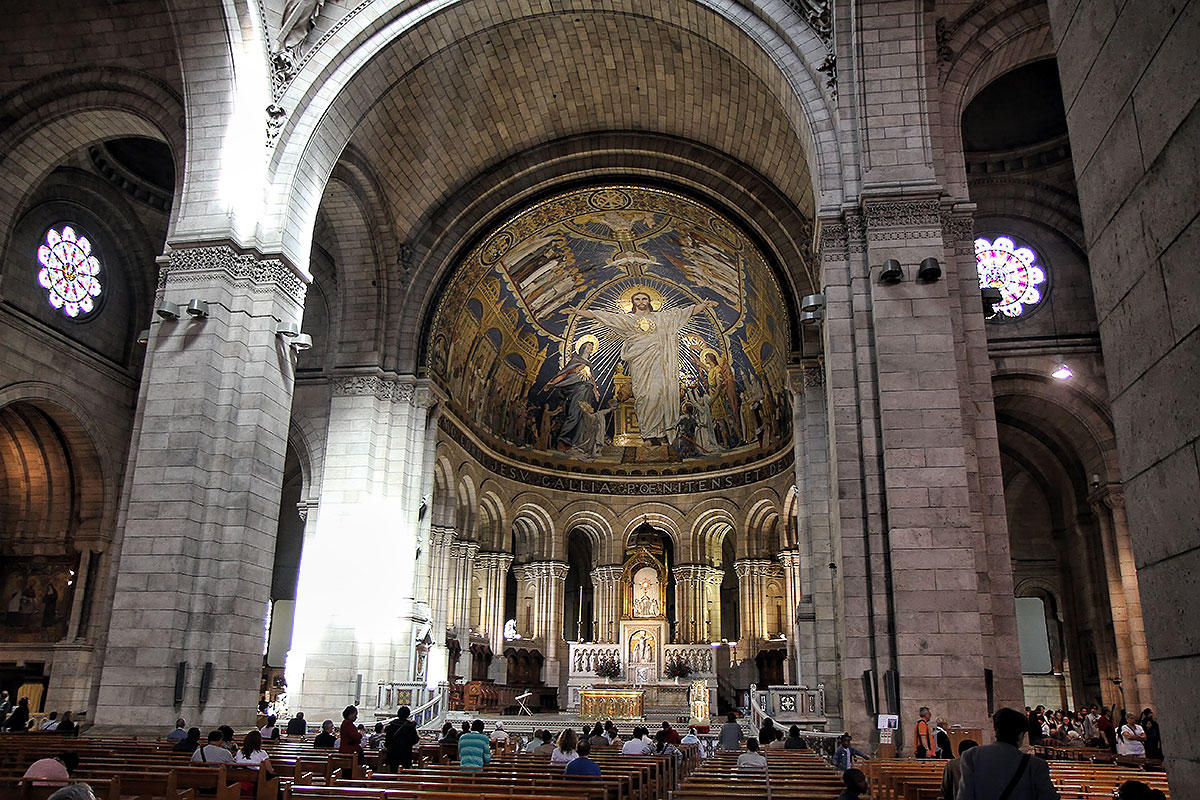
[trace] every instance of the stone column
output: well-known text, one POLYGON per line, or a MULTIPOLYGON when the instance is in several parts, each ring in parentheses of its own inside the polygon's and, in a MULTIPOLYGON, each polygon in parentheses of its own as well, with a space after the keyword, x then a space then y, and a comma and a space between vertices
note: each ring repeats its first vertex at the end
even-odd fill
POLYGON ((704 595, 703 600, 705 611, 705 619, 707 623, 706 634, 710 641, 719 641, 721 637, 722 613, 720 591, 724 576, 724 571, 713 567, 706 567, 704 574, 704 595))
POLYGON ((489 643, 495 658, 502 661, 504 649, 503 627, 505 622, 504 617, 505 589, 507 576, 513 557, 510 553, 482 551, 475 556, 475 571, 484 589, 481 605, 481 615, 480 626, 489 643))
POLYGON ((290 696, 295 706, 328 715, 356 699, 358 685, 373 686, 380 682, 445 679, 445 627, 435 628, 416 597, 421 501, 429 409, 434 397, 426 381, 414 377, 377 373, 339 376, 333 383, 319 519, 307 526, 299 576, 293 642, 286 665, 290 696), (417 644, 429 640, 428 662, 416 658, 417 644))
POLYGON ((808 675, 804 670, 799 655, 801 644, 798 637, 804 637, 806 643, 813 638, 812 624, 802 624, 797 615, 803 599, 803 584, 801 578, 801 557, 798 550, 790 549, 781 552, 779 556, 784 571, 787 612, 787 625, 788 657, 792 664, 792 683, 804 683, 808 675))
POLYGON ((595 637, 597 642, 608 643, 617 643, 619 639, 618 624, 621 606, 620 585, 623 570, 621 565, 600 565, 591 571, 594 596, 593 606, 596 614, 595 625, 595 637))
POLYGON ((450 608, 450 625, 455 628, 460 645, 465 652, 470 645, 470 595, 473 583, 475 557, 480 545, 471 541, 457 540, 450 547, 451 569, 451 579, 447 598, 450 608))
POLYGON ((438 644, 443 644, 445 633, 451 622, 451 613, 448 596, 450 561, 450 550, 456 538, 454 528, 447 526, 431 525, 428 535, 427 544, 429 551, 429 593, 428 601, 431 630, 436 633, 434 637, 438 644))
MULTIPOLYGON (((1149 664, 1137 577, 1124 511, 1123 498, 1119 490, 1105 487, 1090 497, 1092 510, 1098 524, 1108 582, 1111 615, 1124 698, 1129 709, 1140 709, 1151 704, 1152 693, 1149 681, 1149 664)), ((1101 675, 1102 682, 1108 683, 1109 675, 1101 675)))
POLYGON ((735 562, 734 567, 739 583, 740 632, 737 651, 739 659, 751 659, 757 654, 765 637, 766 627, 764 615, 765 589, 765 579, 772 564, 768 559, 743 559, 735 562))
POLYGON ((676 631, 676 642, 689 644, 707 640, 707 594, 705 584, 705 570, 710 568, 702 564, 676 564, 674 570, 676 597, 676 616, 679 621, 676 631))
POLYGON ((565 561, 541 561, 526 563, 522 568, 524 579, 534 584, 535 608, 534 616, 535 634, 543 643, 545 663, 544 677, 548 685, 558 685, 560 654, 563 648, 562 632, 563 594, 568 567, 565 561))
POLYGON ((183 312, 178 320, 154 321, 143 371, 118 531, 115 592, 95 702, 95 724, 102 730, 160 726, 162 720, 179 715, 205 730, 223 722, 243 726, 251 723, 262 665, 264 619, 270 592, 278 509, 293 386, 295 354, 276 332, 282 322, 299 328, 306 283, 284 263, 215 246, 177 249, 160 259, 158 299, 185 307, 192 298, 208 303, 208 317, 195 318, 183 312), (176 668, 183 664, 182 702, 175 703, 176 668), (202 703, 199 686, 207 671, 207 699, 202 703))

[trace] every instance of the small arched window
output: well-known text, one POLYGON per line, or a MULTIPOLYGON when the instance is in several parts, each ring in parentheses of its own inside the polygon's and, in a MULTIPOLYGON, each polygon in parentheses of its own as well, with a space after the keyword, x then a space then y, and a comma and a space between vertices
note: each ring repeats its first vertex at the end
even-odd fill
POLYGON ((48 292, 47 301, 51 307, 60 311, 69 318, 76 319, 87 316, 97 309, 97 300, 103 292, 102 264, 94 252, 91 241, 70 225, 48 228, 36 255, 40 266, 37 276, 38 284, 48 292))
POLYGON ((991 240, 982 237, 975 240, 975 249, 980 284, 981 288, 993 287, 1000 290, 1002 300, 995 306, 998 320, 1017 318, 1028 313, 1042 301, 1047 274, 1040 264, 1038 255, 1031 247, 1017 243, 1010 236, 998 236, 991 240))

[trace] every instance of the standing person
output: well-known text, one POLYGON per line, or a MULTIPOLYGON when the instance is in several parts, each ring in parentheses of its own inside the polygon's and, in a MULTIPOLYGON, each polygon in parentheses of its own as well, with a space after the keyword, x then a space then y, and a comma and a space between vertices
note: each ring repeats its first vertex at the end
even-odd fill
POLYGON ((1145 743, 1146 757, 1150 759, 1163 760, 1163 755, 1161 737, 1161 732, 1154 713, 1152 709, 1146 708, 1142 713, 1140 723, 1146 735, 1145 743))
POLYGON ((936 748, 936 757, 940 759, 949 759, 953 758, 952 744, 947 730, 948 724, 944 718, 938 718, 935 725, 934 732, 934 740, 936 748))
POLYGON ((1145 757, 1146 753, 1145 743, 1146 737, 1143 727, 1139 724, 1132 713, 1126 713, 1124 722, 1118 732, 1117 752, 1121 755, 1145 757))
POLYGON ((746 751, 739 755, 736 766, 737 770, 756 771, 765 771, 767 767, 767 760, 759 751, 759 741, 754 737, 749 737, 746 742, 746 751))
POLYGON ((956 800, 957 792, 961 777, 961 757, 969 750, 979 745, 973 739, 965 739, 960 743, 958 757, 951 760, 944 766, 942 781, 942 800, 956 800))
POLYGON ((286 729, 287 736, 304 736, 307 732, 307 723, 302 712, 297 712, 296 716, 289 720, 286 729))
POLYGON ((384 732, 384 738, 386 753, 386 762, 391 772, 396 772, 397 768, 411 768, 413 764, 413 749, 419 741, 419 734, 415 725, 410 718, 411 712, 409 706, 403 706, 398 710, 396 719, 388 723, 384 732))
POLYGON ((349 754, 356 754, 361 758, 363 754, 363 749, 361 745, 363 734, 355 724, 359 712, 355 706, 349 705, 343 711, 343 721, 340 728, 338 749, 340 753, 349 754))
POLYGON ((24 732, 28 729, 30 712, 28 702, 28 698, 22 697, 7 719, 5 726, 9 732, 24 732))
POLYGON ((1002 708, 992 717, 996 743, 973 748, 960 758, 961 774, 956 800, 1059 800, 1059 794, 1051 782, 1048 764, 1042 759, 1022 752, 1018 749, 1023 736, 1028 733, 1028 718, 1019 711, 1009 708, 1002 708))
POLYGON ((458 736, 458 751, 460 766, 463 770, 474 771, 481 771, 484 765, 491 761, 491 744, 488 736, 484 734, 484 721, 477 719, 471 723, 471 731, 458 736))
POLYGON ((1083 707, 1081 710, 1082 735, 1085 745, 1092 747, 1097 746, 1096 742, 1099 737, 1098 731, 1096 725, 1099 715, 1088 707, 1083 707))
POLYGON ((1096 723, 1096 727, 1098 734, 1098 746, 1107 748, 1111 750, 1115 751, 1117 742, 1115 726, 1110 715, 1110 711, 1106 706, 1102 710, 1096 723))
POLYGON ((1027 723, 1027 731, 1029 744, 1035 746, 1041 744, 1043 736, 1043 715, 1044 707, 1040 705, 1029 712, 1027 723))
POLYGON ((850 733, 843 733, 839 740, 839 746, 835 749, 833 766, 839 771, 843 773, 852 768, 854 757, 866 759, 870 757, 865 753, 852 746, 852 738, 850 733))
POLYGON ((914 739, 914 757, 919 759, 932 758, 935 753, 935 746, 930 725, 931 711, 929 707, 920 707, 919 712, 919 718, 915 726, 914 739))
POLYGON ((0 690, 0 727, 3 727, 9 713, 11 713, 13 707, 8 690, 0 690))
POLYGON ((190 758, 192 764, 209 764, 234 763, 234 756, 222 745, 223 733, 218 729, 210 732, 207 738, 207 743, 196 749, 190 758))
POLYGON ((718 749, 728 751, 736 751, 740 749, 743 732, 735 713, 731 712, 727 715, 727 722, 723 724, 718 737, 718 749))

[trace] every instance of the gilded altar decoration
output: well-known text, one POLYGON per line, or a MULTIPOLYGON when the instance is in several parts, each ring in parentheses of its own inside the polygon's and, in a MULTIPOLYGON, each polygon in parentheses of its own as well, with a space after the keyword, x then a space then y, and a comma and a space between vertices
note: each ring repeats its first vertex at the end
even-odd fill
POLYGON ((644 690, 631 689, 592 688, 580 690, 580 716, 587 719, 642 719, 644 710, 644 690))

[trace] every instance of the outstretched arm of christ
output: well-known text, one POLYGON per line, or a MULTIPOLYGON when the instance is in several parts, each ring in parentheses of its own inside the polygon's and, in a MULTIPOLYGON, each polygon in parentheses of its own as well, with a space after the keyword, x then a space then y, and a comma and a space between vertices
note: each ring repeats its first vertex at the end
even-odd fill
POLYGON ((689 316, 693 316, 705 309, 714 309, 718 306, 717 302, 711 299, 705 299, 689 308, 689 316))

